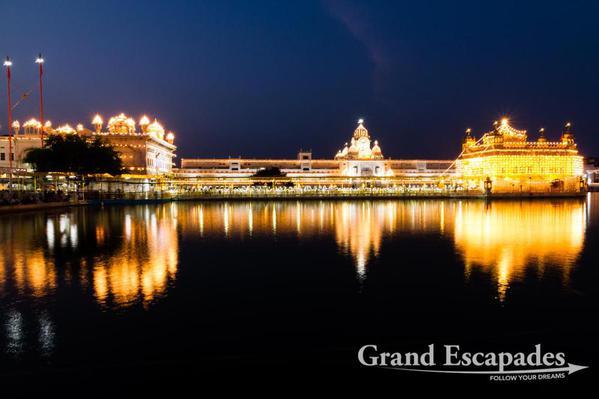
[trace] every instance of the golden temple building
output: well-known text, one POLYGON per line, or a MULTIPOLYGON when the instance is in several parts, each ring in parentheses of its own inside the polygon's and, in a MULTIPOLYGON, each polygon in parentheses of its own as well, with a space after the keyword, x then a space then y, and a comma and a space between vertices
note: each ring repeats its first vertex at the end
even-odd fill
POLYGON ((463 144, 462 151, 456 163, 457 176, 465 190, 479 191, 487 195, 494 194, 525 193, 533 194, 537 193, 581 193, 585 191, 584 170, 584 161, 578 150, 571 128, 571 124, 567 123, 559 141, 547 141, 544 129, 540 129, 537 141, 529 141, 526 130, 518 130, 509 125, 508 119, 503 119, 500 123, 495 122, 493 130, 484 134, 480 139, 476 140, 468 128, 463 144))

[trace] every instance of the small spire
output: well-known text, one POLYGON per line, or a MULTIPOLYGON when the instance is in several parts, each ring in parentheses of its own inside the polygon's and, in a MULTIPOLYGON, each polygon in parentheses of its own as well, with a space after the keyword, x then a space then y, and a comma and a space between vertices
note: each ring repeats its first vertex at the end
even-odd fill
POLYGON ((572 124, 569 122, 568 121, 565 125, 565 132, 569 133, 571 132, 571 128, 572 124))
POLYGON ((541 142, 546 142, 545 130, 543 127, 539 129, 539 136, 538 141, 541 142))

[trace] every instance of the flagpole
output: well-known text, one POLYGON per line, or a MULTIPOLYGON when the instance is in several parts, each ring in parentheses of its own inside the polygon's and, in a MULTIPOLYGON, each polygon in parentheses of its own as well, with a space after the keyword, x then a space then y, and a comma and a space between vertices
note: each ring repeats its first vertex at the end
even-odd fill
POLYGON ((9 168, 9 191, 12 191, 12 161, 13 157, 12 146, 12 115, 11 92, 10 84, 11 80, 11 69, 12 63, 9 57, 7 56, 3 64, 6 68, 7 84, 7 94, 8 102, 7 100, 8 116, 8 124, 7 126, 8 132, 9 154, 8 152, 9 168))
POLYGON ((43 83, 42 85, 43 66, 44 60, 41 53, 40 53, 35 61, 39 66, 39 97, 40 117, 40 121, 41 127, 40 132, 41 146, 44 147, 44 124, 43 101, 43 83))

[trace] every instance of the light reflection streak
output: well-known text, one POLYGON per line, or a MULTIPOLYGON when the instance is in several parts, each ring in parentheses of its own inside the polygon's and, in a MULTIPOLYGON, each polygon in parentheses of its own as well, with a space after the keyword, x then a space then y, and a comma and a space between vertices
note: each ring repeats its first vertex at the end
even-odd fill
MULTIPOLYGON (((530 272, 540 280, 549 271, 557 271, 564 285, 569 285, 571 272, 583 247, 588 222, 599 218, 599 202, 588 199, 581 201, 564 200, 519 202, 499 201, 487 203, 482 201, 330 201, 185 204, 118 208, 96 213, 85 211, 32 216, 25 224, 17 218, 0 225, 0 300, 10 291, 22 297, 41 299, 52 296, 59 287, 72 284, 75 279, 83 292, 88 285, 98 306, 103 310, 124 309, 138 303, 147 308, 165 295, 176 278, 179 259, 178 228, 183 236, 196 233, 205 238, 274 236, 318 239, 331 237, 342 254, 353 266, 357 279, 362 283, 368 278, 369 266, 384 251, 385 237, 396 236, 393 242, 401 241, 403 236, 440 235, 454 242, 456 251, 463 260, 465 281, 471 281, 472 273, 482 273, 494 282, 498 301, 503 303, 509 296, 511 287, 530 272), (81 247, 96 249, 95 257, 80 256, 81 247), (55 266, 60 256, 60 267, 55 266)), ((2 308, 7 351, 18 354, 22 349, 24 316, 12 307, 2 308)), ((37 317, 39 328, 37 337, 39 346, 44 353, 53 352, 56 327, 49 313, 37 317)), ((405 265, 399 258, 396 267, 426 267, 426 265, 405 265)))

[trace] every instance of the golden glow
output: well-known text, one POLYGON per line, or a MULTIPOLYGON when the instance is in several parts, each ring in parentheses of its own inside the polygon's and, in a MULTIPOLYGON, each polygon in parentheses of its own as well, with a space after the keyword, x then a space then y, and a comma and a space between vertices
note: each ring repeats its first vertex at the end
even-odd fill
POLYGON ((149 118, 145 115, 143 115, 140 120, 139 123, 140 127, 141 126, 149 125, 150 123, 150 122, 149 118))
POLYGON ((352 160, 356 159, 361 160, 376 160, 383 159, 382 151, 377 142, 375 142, 373 147, 371 147, 371 139, 368 130, 363 126, 364 120, 359 118, 357 127, 355 130, 351 139, 351 143, 348 148, 347 142, 343 149, 339 150, 335 156, 335 159, 348 160, 352 160))
POLYGON ((178 260, 178 248, 176 215, 169 207, 165 206, 148 211, 140 206, 127 215, 106 213, 98 215, 93 222, 95 233, 97 253, 88 269, 86 257, 81 257, 81 272, 73 276, 71 265, 62 265, 59 273, 55 261, 56 257, 63 258, 65 249, 69 254, 78 252, 80 239, 84 232, 77 213, 48 216, 44 213, 28 216, 26 222, 3 223, 0 227, 0 243, 3 249, 0 253, 0 297, 7 284, 15 288, 21 295, 39 297, 50 295, 61 285, 72 284, 74 279, 79 279, 78 284, 84 289, 90 283, 96 299, 103 307, 125 307, 139 302, 147 306, 164 294, 169 284, 176 276, 178 260), (46 248, 32 234, 32 230, 45 236, 46 248), (114 234, 125 237, 122 241, 105 240, 114 234), (115 226, 122 226, 123 232, 114 231, 115 226), (44 226, 40 231, 32 226, 44 226), (126 216, 124 221, 114 220, 126 216))
POLYGON ((59 126, 56 130, 56 132, 64 134, 72 134, 76 133, 75 129, 74 129, 68 124, 64 124, 66 125, 59 126))
POLYGON ((98 114, 96 114, 93 119, 92 122, 93 125, 101 125, 103 124, 103 120, 101 116, 98 114))
POLYGON ((33 128, 37 129, 41 128, 41 123, 37 120, 35 118, 31 118, 23 124, 23 127, 26 128, 33 128))
MULTIPOLYGON (((82 287, 90 286, 98 303, 106 307, 125 307, 138 303, 148 306, 166 293, 176 277, 178 265, 179 235, 192 238, 195 234, 207 240, 227 237, 243 240, 247 237, 264 236, 288 236, 311 240, 334 240, 341 251, 353 264, 359 280, 367 278, 372 260, 404 235, 429 235, 454 241, 456 252, 463 258, 465 280, 469 280, 474 273, 482 273, 495 283, 497 298, 502 301, 509 297, 510 287, 528 275, 541 279, 549 272, 557 271, 564 285, 569 284, 570 272, 583 248, 588 216, 584 201, 562 200, 518 202, 495 202, 419 200, 415 201, 264 202, 206 203, 176 203, 151 207, 143 206, 98 212, 91 221, 86 221, 84 212, 24 215, 0 224, 0 294, 5 289, 16 289, 20 294, 43 297, 78 278, 82 287), (81 259, 80 272, 74 272, 77 268, 55 265, 56 259, 63 259, 65 251, 81 259), (79 248, 81 241, 98 249, 95 255, 88 252, 90 247, 79 248), (83 248, 86 257, 77 256, 83 248)), ((425 252, 420 253, 422 264, 407 264, 399 255, 397 264, 389 267, 427 267, 431 261, 443 262, 437 255, 425 252)), ((590 201, 591 219, 599 214, 595 201, 590 201)))
POLYGON ((154 120, 147 128, 148 133, 157 137, 161 139, 163 139, 165 134, 165 131, 162 125, 155 119, 154 120))
POLYGON ((131 118, 127 116, 123 113, 120 113, 119 115, 111 117, 108 122, 108 130, 110 133, 127 134, 135 133, 135 121, 131 118))
POLYGON ((494 276, 497 285, 498 299, 503 302, 512 283, 523 279, 528 268, 535 268, 541 276, 549 266, 558 268, 565 282, 569 281, 570 272, 583 246, 586 227, 585 220, 585 207, 582 201, 565 201, 556 202, 494 202, 487 204, 480 202, 462 202, 455 214, 454 232, 455 246, 464 258, 466 275, 470 275, 475 268, 494 276))
POLYGON ((16 121, 13 121, 11 126, 12 126, 13 129, 18 129, 20 128, 20 124, 18 120, 14 120, 16 121))
POLYGON ((484 134, 479 143, 471 139, 464 142, 463 152, 456 163, 458 174, 467 189, 476 189, 482 191, 486 183, 493 193, 526 192, 546 193, 551 192, 580 192, 580 179, 583 175, 583 157, 578 154, 578 149, 571 135, 559 142, 548 142, 544 135, 545 128, 540 128, 540 138, 536 141, 527 141, 526 131, 514 129, 509 124, 507 119, 503 119, 500 126, 493 131, 484 134))

